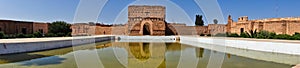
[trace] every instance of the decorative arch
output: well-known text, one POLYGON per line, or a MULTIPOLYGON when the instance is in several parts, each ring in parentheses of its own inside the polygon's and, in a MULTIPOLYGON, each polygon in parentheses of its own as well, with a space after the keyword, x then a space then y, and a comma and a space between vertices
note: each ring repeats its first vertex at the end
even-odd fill
POLYGON ((148 35, 153 35, 153 22, 150 20, 143 20, 141 23, 140 27, 141 27, 140 31, 139 32, 140 35, 144 35, 143 32, 144 34, 144 29, 145 25, 149 26, 147 27, 149 30, 150 34, 148 35))

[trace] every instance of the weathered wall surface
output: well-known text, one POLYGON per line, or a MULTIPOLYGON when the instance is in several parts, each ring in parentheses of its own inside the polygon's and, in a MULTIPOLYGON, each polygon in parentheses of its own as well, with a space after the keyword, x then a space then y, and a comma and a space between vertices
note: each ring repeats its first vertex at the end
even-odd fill
POLYGON ((25 22, 19 21, 5 20, 0 20, 0 27, 1 31, 2 31, 6 34, 16 34, 21 33, 28 34, 33 33, 33 23, 31 22, 25 22), (22 30, 23 28, 23 32, 22 30))
MULTIPOLYGON (((72 34, 73 36, 82 35, 88 35, 88 32, 90 32, 90 30, 94 30, 94 27, 92 27, 87 24, 81 23, 76 23, 78 24, 74 24, 70 27, 72 30, 72 34)), ((95 33, 90 33, 93 34, 95 33)))
POLYGON ((96 26, 96 27, 95 31, 96 30, 95 34, 98 35, 111 35, 112 33, 112 28, 114 27, 104 26, 96 26))
POLYGON ((232 22, 232 20, 229 15, 228 19, 228 23, 231 25, 227 25, 227 29, 229 29, 228 31, 231 33, 236 33, 240 34, 242 29, 245 29, 242 31, 247 32, 245 31, 249 32, 251 30, 256 30, 260 31, 265 30, 271 32, 275 32, 277 34, 287 34, 292 35, 296 32, 300 32, 300 29, 298 27, 300 24, 300 18, 273 18, 257 20, 251 20, 245 19, 247 20, 242 20, 243 18, 247 18, 245 17, 240 17, 238 22, 232 22))
POLYGON ((126 26, 114 26, 112 29, 112 35, 127 35, 127 30, 126 26))
POLYGON ((132 5, 128 7, 128 16, 129 20, 136 20, 148 17, 157 18, 165 19, 165 16, 166 8, 162 6, 149 6, 143 5, 145 6, 136 5, 132 5))
POLYGON ((47 34, 48 32, 48 23, 33 23, 33 32, 43 31, 42 32, 42 33, 47 34))
POLYGON ((132 5, 128 7, 128 31, 129 31, 128 35, 161 35, 165 35, 165 16, 166 8, 163 6, 156 6, 138 5, 132 5), (146 31, 144 30, 145 28, 146 30, 146 31))
POLYGON ((5 20, 0 20, 0 31, 2 31, 6 34, 21 34, 19 33, 27 34, 33 34, 31 33, 39 31, 39 29, 42 29, 44 33, 48 33, 48 24, 46 23, 37 23, 31 22, 21 21, 5 20))
POLYGON ((272 32, 275 32, 277 34, 286 34, 286 25, 287 27, 286 23, 282 22, 266 22, 264 26, 264 27, 263 31, 264 30, 272 32))
MULTIPOLYGON (((71 46, 74 45, 74 46, 77 45, 92 43, 97 42, 105 41, 109 40, 113 40, 114 38, 114 36, 102 36, 100 37, 90 37, 84 38, 80 37, 82 38, 77 37, 62 39, 58 40, 42 41, 26 42, 19 42, 5 43, 1 42, 0 45, 0 54, 5 54, 18 53, 27 52, 43 50, 58 48, 71 46)), ((46 39, 48 38, 43 38, 46 39)))
POLYGON ((210 33, 210 34, 215 35, 219 33, 226 33, 226 25, 224 24, 210 24, 208 25, 208 29, 210 33))
POLYGON ((295 22, 291 22, 287 24, 287 34, 294 34, 295 32, 299 32, 300 34, 300 27, 299 29, 300 25, 300 21, 293 21, 295 22))

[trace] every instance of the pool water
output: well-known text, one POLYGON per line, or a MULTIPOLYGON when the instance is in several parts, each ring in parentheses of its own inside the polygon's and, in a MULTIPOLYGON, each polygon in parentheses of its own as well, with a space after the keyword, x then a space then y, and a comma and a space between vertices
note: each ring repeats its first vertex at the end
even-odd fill
MULTIPOLYGON (((226 53, 188 45, 177 43, 179 42, 169 42, 165 43, 161 42, 115 42, 108 41, 104 42, 101 42, 93 44, 89 44, 72 47, 69 47, 57 49, 41 51, 37 52, 25 53, 6 55, 0 55, 0 68, 78 68, 76 67, 83 68, 101 67, 108 68, 178 68, 176 67, 185 68, 206 68, 210 66, 210 65, 214 66, 219 66, 223 68, 291 68, 293 64, 287 64, 283 62, 277 62, 256 58, 249 58, 246 56, 240 56, 236 54, 226 53), (214 59, 210 58, 215 57, 222 59, 223 60, 215 60, 222 63, 220 64, 213 64, 214 59), (224 55, 216 55, 212 56, 212 53, 218 53, 224 55)), ((244 53, 247 53, 247 51, 241 49, 237 49, 244 53)), ((293 55, 289 57, 298 57, 293 55)), ((262 55, 260 54, 253 54, 254 55, 262 55)), ((264 53, 263 51, 258 53, 264 53)), ((267 54, 265 57, 269 57, 267 54)), ((272 59, 278 59, 277 57, 272 59)), ((206 43, 202 45, 207 45, 206 43)), ((294 60, 299 60, 298 58, 294 60)), ((249 51, 252 54, 253 52, 249 51)))

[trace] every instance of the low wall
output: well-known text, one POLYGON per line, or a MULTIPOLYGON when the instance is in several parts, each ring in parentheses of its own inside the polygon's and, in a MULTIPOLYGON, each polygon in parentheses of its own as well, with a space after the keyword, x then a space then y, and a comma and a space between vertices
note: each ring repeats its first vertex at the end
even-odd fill
POLYGON ((181 41, 186 41, 186 42, 190 41, 203 43, 208 44, 210 44, 222 46, 231 47, 245 49, 260 51, 269 52, 278 53, 289 54, 296 55, 300 55, 300 41, 286 40, 280 40, 262 39, 242 39, 236 38, 238 39, 230 38, 221 38, 203 37, 194 37, 182 36, 180 37, 181 41))
POLYGON ((113 36, 86 36, 84 37, 65 37, 47 38, 36 38, 18 39, 1 39, 0 42, 0 54, 8 54, 17 53, 28 52, 44 50, 59 48, 64 47, 74 46, 78 45, 91 43, 98 42, 106 41, 110 40, 114 40, 116 38, 113 36))
POLYGON ((245 57, 255 59, 273 62, 287 64, 292 65, 299 64, 300 62, 300 58, 299 60, 300 54, 300 49, 299 51, 300 45, 299 47, 300 41, 288 40, 282 40, 262 39, 256 39, 236 38, 226 38, 222 37, 218 38, 206 37, 199 37, 193 36, 195 37, 183 36, 179 37, 181 38, 180 43, 185 44, 191 45, 197 47, 199 47, 216 51, 223 52, 231 54, 245 57))

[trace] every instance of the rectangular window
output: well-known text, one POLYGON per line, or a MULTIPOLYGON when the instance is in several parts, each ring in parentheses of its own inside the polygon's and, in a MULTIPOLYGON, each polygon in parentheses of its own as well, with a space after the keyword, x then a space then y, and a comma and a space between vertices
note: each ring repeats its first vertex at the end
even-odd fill
POLYGON ((242 34, 244 32, 244 28, 241 28, 240 31, 242 34))
POLYGON ((42 33, 44 33, 43 30, 44 29, 39 29, 38 31, 42 33))
POLYGON ((23 34, 27 34, 27 29, 26 28, 22 28, 22 32, 23 34))

